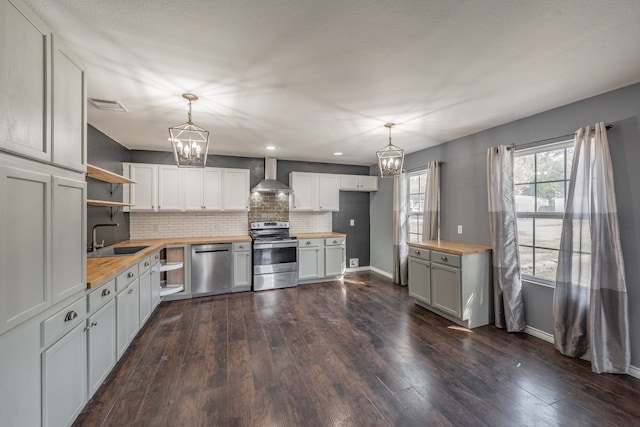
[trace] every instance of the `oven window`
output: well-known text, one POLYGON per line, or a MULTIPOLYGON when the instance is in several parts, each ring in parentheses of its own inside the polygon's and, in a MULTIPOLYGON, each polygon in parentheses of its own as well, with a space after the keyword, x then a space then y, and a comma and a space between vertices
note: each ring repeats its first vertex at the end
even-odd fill
POLYGON ((284 248, 255 249, 253 250, 253 259, 254 265, 269 265, 286 263, 297 262, 297 247, 286 247, 284 248))

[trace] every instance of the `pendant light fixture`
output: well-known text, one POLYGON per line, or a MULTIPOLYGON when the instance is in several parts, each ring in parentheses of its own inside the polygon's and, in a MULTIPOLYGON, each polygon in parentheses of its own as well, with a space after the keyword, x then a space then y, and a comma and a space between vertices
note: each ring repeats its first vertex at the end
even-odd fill
POLYGON ((404 151, 401 149, 391 144, 391 129, 396 123, 387 123, 383 125, 389 129, 389 144, 384 148, 378 151, 377 154, 380 172, 380 177, 391 177, 398 175, 402 172, 404 156, 404 151))
POLYGON ((174 126, 169 128, 170 137, 169 140, 172 146, 175 160, 178 167, 205 167, 208 152, 209 136, 209 132, 202 128, 196 125, 192 121, 192 110, 191 103, 199 98, 195 95, 190 93, 185 93, 181 96, 187 100, 189 108, 188 113, 188 122, 180 125, 174 126))

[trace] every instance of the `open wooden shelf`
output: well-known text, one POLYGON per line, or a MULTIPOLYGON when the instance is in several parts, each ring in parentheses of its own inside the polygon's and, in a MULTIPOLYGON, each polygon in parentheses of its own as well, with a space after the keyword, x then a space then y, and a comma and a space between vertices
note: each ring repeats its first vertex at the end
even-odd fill
POLYGON ((113 207, 117 207, 134 206, 133 204, 120 202, 108 201, 101 200, 87 199, 87 204, 89 205, 96 206, 113 207))
POLYGON ((116 184, 135 184, 136 182, 130 179, 118 174, 109 171, 87 163, 87 176, 94 179, 109 183, 116 184))

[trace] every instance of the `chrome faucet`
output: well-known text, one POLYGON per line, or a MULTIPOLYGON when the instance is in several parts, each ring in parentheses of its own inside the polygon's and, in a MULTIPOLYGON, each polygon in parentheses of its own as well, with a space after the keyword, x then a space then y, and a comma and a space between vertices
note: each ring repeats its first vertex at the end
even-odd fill
POLYGON ((96 229, 99 227, 106 227, 108 226, 115 227, 119 226, 119 223, 111 223, 107 224, 97 224, 92 227, 92 246, 91 248, 94 253, 99 248, 105 247, 104 243, 104 239, 100 244, 98 244, 96 234, 96 229))

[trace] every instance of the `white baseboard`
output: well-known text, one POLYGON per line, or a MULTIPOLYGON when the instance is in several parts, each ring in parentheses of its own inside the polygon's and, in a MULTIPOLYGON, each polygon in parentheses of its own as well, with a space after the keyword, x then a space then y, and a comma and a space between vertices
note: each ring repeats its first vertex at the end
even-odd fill
POLYGON ((362 266, 360 267, 350 268, 346 268, 346 272, 348 273, 362 271, 369 271, 371 270, 370 266, 362 266))
POLYGON ((393 275, 390 273, 380 269, 373 266, 369 266, 369 270, 370 270, 377 273, 390 279, 393 279, 393 275))
POLYGON ((554 339, 553 335, 538 329, 528 326, 526 326, 524 332, 535 337, 552 344, 554 343, 554 339))
POLYGON ((640 368, 634 366, 630 366, 629 369, 629 375, 634 377, 636 378, 640 378, 640 368))

